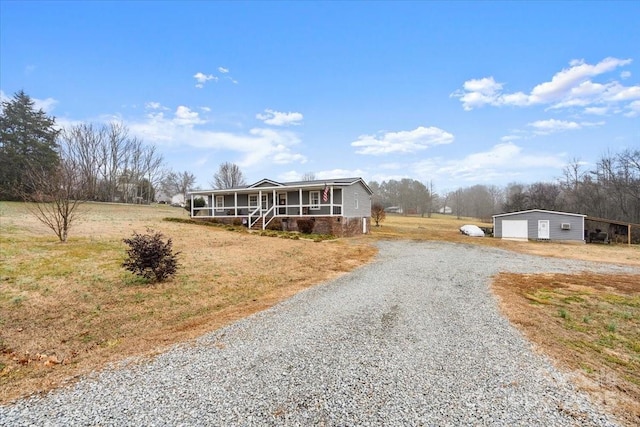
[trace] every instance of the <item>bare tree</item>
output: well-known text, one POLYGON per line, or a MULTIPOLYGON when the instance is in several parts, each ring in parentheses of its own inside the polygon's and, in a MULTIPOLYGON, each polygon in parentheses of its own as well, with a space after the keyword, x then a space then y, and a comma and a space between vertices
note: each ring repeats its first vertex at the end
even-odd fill
POLYGON ((66 242, 71 227, 77 218, 78 208, 85 200, 87 182, 83 180, 83 175, 76 161, 72 158, 62 158, 57 166, 52 170, 43 168, 39 165, 30 166, 27 172, 29 179, 29 183, 33 191, 24 197, 25 201, 30 202, 27 206, 31 213, 41 222, 52 230, 61 242, 66 242))
POLYGON ((144 199, 146 203, 152 202, 155 198, 155 189, 162 181, 166 173, 165 169, 163 167, 164 162, 163 157, 157 150, 155 145, 150 145, 145 148, 142 159, 144 174, 144 179, 140 181, 146 188, 143 189, 144 199))
POLYGON ((427 218, 431 218, 433 210, 434 210, 434 200, 437 199, 437 195, 434 191, 434 185, 432 180, 430 180, 429 183, 428 191, 427 208, 427 218))
POLYGON ((184 199, 185 204, 187 200, 187 192, 192 189, 196 181, 195 175, 186 171, 178 173, 172 172, 168 173, 162 182, 162 186, 163 192, 169 195, 182 194, 184 199))
POLYGON ((104 145, 106 133, 106 128, 102 127, 96 127, 91 124, 80 124, 69 127, 63 130, 61 134, 60 143, 68 158, 72 158, 78 167, 78 170, 85 185, 86 196, 90 199, 97 200, 99 199, 98 191, 100 175, 100 171, 103 167, 104 158, 101 154, 102 146, 104 145))
POLYGON ((372 218, 375 222, 375 226, 379 228, 379 223, 385 220, 386 216, 386 213, 382 204, 376 203, 374 203, 371 207, 371 214, 372 218))
POLYGON ((211 183, 212 186, 219 189, 235 188, 246 184, 243 174, 239 167, 235 164, 228 162, 220 164, 218 171, 214 175, 214 179, 211 183))
POLYGON ((106 133, 106 139, 101 149, 102 165, 100 172, 103 184, 103 191, 101 196, 101 200, 106 201, 115 201, 117 196, 118 187, 119 173, 125 168, 125 155, 129 144, 128 129, 121 123, 111 122, 105 131, 106 133))

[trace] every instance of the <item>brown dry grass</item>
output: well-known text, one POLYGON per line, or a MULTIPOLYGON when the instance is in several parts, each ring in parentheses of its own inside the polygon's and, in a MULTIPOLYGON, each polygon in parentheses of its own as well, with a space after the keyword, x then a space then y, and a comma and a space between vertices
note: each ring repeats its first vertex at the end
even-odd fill
POLYGON ((621 420, 630 425, 640 425, 640 275, 583 273, 571 275, 565 274, 522 274, 502 273, 495 278, 492 288, 499 299, 502 311, 541 351, 550 356, 561 367, 573 371, 578 386, 590 393, 596 400, 605 405, 621 420))
POLYGON ((636 245, 629 246, 620 244, 620 245, 579 244, 525 241, 514 241, 490 238, 479 238, 462 235, 459 231, 459 227, 466 224, 491 227, 492 223, 482 223, 475 219, 465 218, 457 219, 453 216, 434 214, 432 218, 413 216, 387 215, 386 221, 382 222, 380 227, 372 227, 372 236, 383 239, 432 240, 481 245, 534 255, 612 263, 634 266, 640 266, 640 246, 636 245))
POLYGON ((2 203, 0 208, 0 403, 52 388, 67 380, 128 356, 152 354, 171 344, 190 339, 270 306, 310 286, 344 273, 370 260, 377 251, 372 245, 354 244, 348 240, 327 241, 318 243, 308 240, 293 240, 228 231, 221 228, 161 221, 165 217, 188 218, 185 210, 164 206, 130 206, 99 204, 86 205, 82 221, 75 226, 67 243, 60 244, 50 232, 25 212, 23 204, 2 203), (157 285, 144 284, 120 267, 125 255, 125 246, 122 240, 134 231, 144 232, 149 226, 173 239, 175 251, 180 251, 181 269, 173 280, 157 285))

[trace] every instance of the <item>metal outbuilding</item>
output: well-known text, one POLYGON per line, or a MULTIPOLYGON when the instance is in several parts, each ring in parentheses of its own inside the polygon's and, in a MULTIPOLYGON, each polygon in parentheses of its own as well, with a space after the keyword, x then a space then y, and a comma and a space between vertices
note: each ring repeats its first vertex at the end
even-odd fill
POLYGON ((585 243, 585 219, 586 215, 579 214, 535 209, 522 211, 493 215, 494 236, 503 239, 526 240, 560 241, 567 242, 585 243))

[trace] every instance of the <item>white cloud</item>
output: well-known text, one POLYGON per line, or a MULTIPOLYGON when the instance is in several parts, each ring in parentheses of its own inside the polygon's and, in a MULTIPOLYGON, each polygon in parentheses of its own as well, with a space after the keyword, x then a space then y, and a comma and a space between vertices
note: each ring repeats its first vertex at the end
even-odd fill
POLYGON ((552 119, 547 120, 540 120, 528 124, 528 126, 535 128, 534 134, 545 135, 564 131, 581 129, 587 127, 601 126, 605 124, 605 122, 581 122, 567 121, 552 119))
POLYGON ((265 109, 265 114, 257 114, 256 118, 263 121, 264 123, 269 125, 278 126, 299 125, 303 118, 303 114, 296 112, 280 112, 269 109, 265 109))
POLYGON ((560 154, 533 153, 529 154, 523 152, 523 148, 509 142, 497 144, 487 151, 469 154, 462 158, 449 160, 438 158, 426 159, 415 163, 409 167, 413 174, 440 182, 458 182, 460 185, 501 181, 505 182, 520 177, 530 175, 532 171, 536 171, 545 168, 551 168, 561 170, 565 163, 560 154))
POLYGON ((177 125, 188 126, 205 123, 205 121, 200 118, 198 113, 189 109, 188 107, 184 106, 178 106, 175 115, 174 121, 177 125))
POLYGON ((620 77, 623 79, 626 79, 632 76, 630 71, 623 71, 620 73, 620 77))
POLYGON ((169 147, 176 146, 187 146, 197 150, 225 150, 241 154, 237 164, 242 167, 251 167, 265 163, 280 164, 305 163, 308 159, 303 155, 294 151, 295 146, 300 143, 299 137, 293 132, 278 129, 260 128, 254 128, 248 132, 224 132, 203 128, 208 123, 199 116, 197 112, 185 106, 179 106, 173 115, 168 115, 161 111, 151 111, 143 121, 131 121, 126 123, 132 134, 152 143, 169 147))
POLYGON ((502 90, 503 84, 495 82, 494 77, 488 77, 486 78, 470 80, 464 83, 463 87, 464 89, 455 92, 450 96, 459 97, 463 103, 463 107, 465 110, 469 110, 488 104, 494 104, 502 90))
MULTIPOLYGON (((360 177, 366 177, 366 172, 361 169, 338 169, 315 171, 313 172, 316 180, 345 178, 360 177)), ((281 182, 289 182, 302 180, 306 172, 300 172, 295 170, 291 170, 280 174, 275 178, 281 182)))
MULTIPOLYGON (((588 64, 581 60, 574 60, 570 62, 570 67, 557 72, 549 81, 536 85, 529 94, 521 92, 503 93, 503 84, 495 82, 493 77, 469 80, 463 84, 463 88, 452 93, 451 97, 459 98, 465 110, 471 110, 485 105, 498 106, 516 106, 547 105, 553 109, 594 106, 603 106, 603 104, 613 104, 640 99, 640 85, 626 87, 616 81, 601 83, 594 82, 592 79, 631 63, 632 59, 620 59, 608 57, 596 64, 588 64)), ((624 78, 630 77, 630 73, 624 72, 620 75, 624 78)))
POLYGON ((222 67, 218 67, 218 71, 223 74, 225 74, 229 73, 229 69, 227 68, 222 67))
POLYGON ((145 103, 145 109, 148 110, 158 110, 169 111, 169 108, 163 106, 158 102, 150 101, 152 102, 149 102, 145 103))
MULTIPOLYGON (((48 98, 42 99, 30 97, 34 104, 34 108, 37 110, 42 109, 45 113, 50 114, 54 109, 58 101, 50 97, 48 98)), ((3 102, 11 101, 13 98, 13 96, 9 97, 0 89, 0 101, 3 102)))
POLYGON ((201 110, 205 112, 211 112, 211 108, 204 106, 206 107, 200 107, 201 110))
POLYGON ((218 77, 215 76, 211 74, 205 74, 201 72, 197 72, 193 77, 195 78, 197 82, 195 86, 198 88, 203 88, 205 83, 208 81, 212 80, 214 81, 218 81, 218 77))
POLYGON ((636 117, 640 116, 640 101, 633 101, 635 102, 631 102, 627 107, 627 111, 623 114, 627 117, 636 117))
POLYGON ((432 146, 451 143, 454 139, 453 135, 443 130, 436 127, 423 127, 421 126, 411 131, 406 131, 379 133, 378 135, 361 135, 358 139, 350 144, 354 147, 359 147, 355 152, 359 154, 382 155, 393 153, 412 153, 426 149, 432 146))
POLYGON ((584 109, 584 113, 586 114, 597 115, 602 116, 607 114, 609 109, 608 107, 588 107, 584 109))
POLYGON ((290 182, 297 181, 301 180, 304 174, 296 171, 295 170, 291 170, 280 174, 275 178, 280 182, 290 182))
POLYGON ((329 170, 319 171, 315 173, 317 179, 321 180, 324 179, 333 179, 359 177, 365 176, 365 172, 361 169, 340 169, 338 168, 329 170))
POLYGON ((521 139, 524 137, 520 135, 506 135, 500 138, 502 142, 507 142, 521 139))

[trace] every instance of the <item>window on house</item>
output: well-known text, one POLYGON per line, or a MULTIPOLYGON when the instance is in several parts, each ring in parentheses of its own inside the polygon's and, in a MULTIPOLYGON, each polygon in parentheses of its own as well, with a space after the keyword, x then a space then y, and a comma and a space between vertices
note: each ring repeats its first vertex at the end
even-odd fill
POLYGON ((254 209, 258 207, 258 195, 252 194, 254 195, 249 195, 249 207, 254 208, 254 209))
POLYGON ((263 194, 262 197, 262 209, 264 210, 268 209, 268 196, 267 194, 263 194))
POLYGON ((359 209, 359 204, 358 193, 354 193, 354 207, 355 209, 359 209))
POLYGON ((320 191, 311 191, 310 194, 310 199, 309 204, 310 202, 310 208, 316 210, 320 209, 320 191))
POLYGON ((224 196, 216 196, 216 209, 219 210, 223 210, 224 208, 224 196))

